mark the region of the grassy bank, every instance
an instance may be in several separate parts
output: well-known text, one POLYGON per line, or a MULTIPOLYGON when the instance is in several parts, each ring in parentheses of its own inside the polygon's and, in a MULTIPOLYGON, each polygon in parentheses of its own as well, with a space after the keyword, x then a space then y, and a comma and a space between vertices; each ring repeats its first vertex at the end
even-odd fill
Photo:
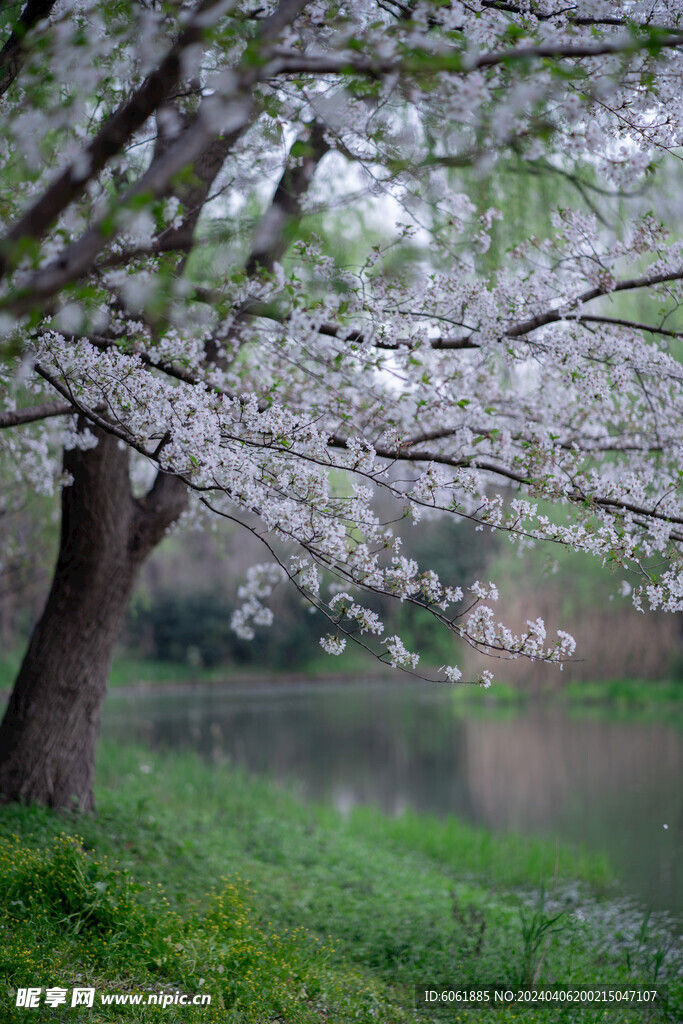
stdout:
MULTIPOLYGON (((301 668, 271 672, 255 666, 221 665, 213 667, 193 666, 178 661, 162 661, 136 657, 121 653, 114 659, 109 678, 109 688, 151 687, 156 685, 227 684, 271 677, 274 681, 292 679, 316 679, 336 676, 365 678, 370 676, 387 677, 392 671, 366 656, 364 652, 353 649, 347 657, 346 653, 339 659, 332 659, 326 655, 320 655, 301 668)), ((23 650, 16 650, 0 653, 0 691, 10 692, 21 663, 23 650)))
MULTIPOLYGON (((269 674, 262 669, 247 666, 221 665, 213 667, 193 666, 178 661, 162 661, 136 657, 120 652, 114 658, 108 685, 113 689, 195 684, 202 685, 239 683, 255 679, 269 678, 285 681, 292 679, 313 681, 336 677, 351 678, 394 678, 401 682, 407 678, 370 658, 363 652, 352 646, 337 660, 321 653, 300 669, 269 674)), ((489 704, 514 705, 540 699, 594 707, 604 705, 626 709, 683 709, 683 679, 615 679, 587 682, 573 682, 558 688, 558 678, 549 669, 547 686, 537 686, 530 690, 504 682, 504 668, 490 690, 469 686, 453 687, 454 700, 467 704, 489 704)), ((20 666, 23 650, 16 649, 0 653, 0 691, 10 691, 20 666)))
POLYGON ((530 706, 539 705, 563 709, 573 717, 605 718, 611 721, 626 719, 642 722, 663 719, 672 724, 683 724, 683 680, 653 680, 628 678, 588 682, 572 682, 560 689, 554 688, 527 690, 501 682, 494 683, 490 690, 470 687, 453 687, 453 702, 469 713, 494 709, 513 715, 530 706))
MULTIPOLYGON (((226 668, 194 668, 179 662, 164 662, 121 655, 115 659, 110 675, 109 684, 113 687, 126 687, 144 684, 151 685, 175 683, 180 684, 191 682, 210 683, 226 680, 226 668)), ((0 653, 0 691, 10 691, 20 667, 23 654, 23 648, 0 653)))
POLYGON ((253 1022, 400 1022, 414 1020, 413 993, 415 984, 548 984, 576 985, 669 982, 668 1002, 650 1019, 642 1007, 592 1008, 555 1004, 530 1008, 445 1009, 418 1015, 424 1021, 677 1021, 683 1011, 681 968, 663 933, 610 898, 609 870, 601 859, 513 836, 498 838, 471 826, 408 815, 393 820, 363 808, 344 818, 331 809, 307 806, 283 791, 189 755, 165 756, 105 745, 99 762, 98 815, 93 818, 15 807, 3 808, 0 818, 1 975, 5 980, 0 1015, 3 1021, 162 1021, 174 1024, 253 1022), (17 986, 57 987, 95 986, 98 997, 94 1009, 41 1006, 31 1011, 14 1007, 17 986), (212 994, 211 1007, 98 1006, 101 993, 212 994))

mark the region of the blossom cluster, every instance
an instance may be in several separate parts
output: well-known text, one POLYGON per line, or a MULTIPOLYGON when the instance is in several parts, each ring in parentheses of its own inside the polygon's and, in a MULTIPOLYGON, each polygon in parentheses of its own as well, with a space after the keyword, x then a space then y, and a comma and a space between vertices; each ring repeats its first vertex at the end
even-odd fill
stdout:
MULTIPOLYGON (((496 584, 446 579, 402 553, 400 531, 380 517, 376 496, 384 493, 407 528, 428 529, 432 515, 453 515, 508 535, 520 548, 542 542, 589 553, 611 568, 630 573, 634 605, 683 611, 683 369, 680 361, 683 244, 658 216, 635 199, 629 223, 615 230, 592 202, 556 209, 548 233, 519 240, 495 267, 490 260, 506 212, 469 194, 454 168, 466 166, 483 176, 510 156, 587 191, 640 190, 657 173, 666 180, 667 156, 683 144, 683 36, 677 3, 664 0, 527 4, 417 2, 410 8, 367 0, 342 7, 321 2, 268 19, 218 4, 180 16, 153 5, 56 4, 0 98, 5 130, 0 148, 7 236, 2 246, 0 424, 17 425, 17 409, 62 403, 12 435, 2 430, 3 464, 14 481, 45 489, 64 484, 58 450, 96 444, 96 431, 112 431, 144 468, 180 476, 194 497, 194 514, 226 516, 263 539, 273 559, 248 571, 231 625, 245 639, 272 620, 267 598, 287 578, 334 626, 319 642, 327 653, 341 655, 350 636, 403 670, 416 671, 421 658, 397 636, 388 637, 372 599, 389 595, 435 617, 444 629, 479 651, 562 663, 574 654, 574 640, 563 630, 549 640, 543 620, 531 616, 517 633, 495 618, 496 584), (341 211, 369 227, 355 239, 356 260, 344 260, 310 229, 296 234, 301 216, 341 211), (161 67, 180 76, 166 98, 125 135, 128 100, 161 67), (637 318, 621 297, 645 295, 658 311, 637 318), (122 136, 105 136, 114 121, 122 136)), ((440 671, 450 683, 462 679, 462 669, 450 664, 440 671)))

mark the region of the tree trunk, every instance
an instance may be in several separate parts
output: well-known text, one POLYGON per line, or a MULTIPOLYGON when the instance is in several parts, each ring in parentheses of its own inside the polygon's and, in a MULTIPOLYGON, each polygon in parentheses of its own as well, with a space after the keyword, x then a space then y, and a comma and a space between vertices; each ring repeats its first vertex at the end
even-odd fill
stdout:
POLYGON ((141 500, 132 496, 128 471, 128 453, 113 436, 97 431, 98 446, 87 450, 74 449, 65 453, 64 467, 74 482, 63 489, 60 546, 51 589, 43 613, 33 633, 0 729, 0 799, 65 808, 77 806, 86 812, 93 809, 94 762, 102 708, 112 656, 138 570, 147 555, 181 513, 188 497, 185 486, 174 477, 159 474, 151 491, 141 500))

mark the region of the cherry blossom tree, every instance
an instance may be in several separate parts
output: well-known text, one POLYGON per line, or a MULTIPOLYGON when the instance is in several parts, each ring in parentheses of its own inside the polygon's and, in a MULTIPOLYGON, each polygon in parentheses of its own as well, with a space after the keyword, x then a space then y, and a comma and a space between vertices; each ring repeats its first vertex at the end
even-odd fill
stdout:
MULTIPOLYGON (((387 632, 372 604, 377 593, 418 605, 462 641, 494 657, 566 661, 575 644, 566 631, 551 637, 533 612, 520 633, 497 621, 495 583, 445 579, 403 555, 395 525, 381 520, 372 499, 380 490, 392 497, 398 518, 424 530, 436 513, 465 518, 523 547, 542 542, 589 553, 620 572, 638 607, 683 609, 682 385, 677 308, 683 297, 683 246, 650 212, 612 232, 601 222, 600 192, 637 190, 678 157, 683 140, 683 14, 679 0, 354 0, 348 3, 319 0, 177 0, 31 0, 5 7, 0 65, 3 241, 0 246, 1 439, 7 503, 27 488, 61 491, 61 538, 52 587, 33 634, 0 730, 0 791, 6 799, 91 809, 94 753, 112 651, 139 567, 161 538, 181 519, 227 518, 261 539, 265 557, 241 583, 233 627, 245 638, 270 621, 269 594, 286 579, 330 620, 320 645, 335 656, 351 638, 394 667, 421 674, 420 653, 387 632), (459 168, 484 177, 512 153, 527 169, 594 186, 599 206, 556 209, 549 237, 528 237, 487 277, 483 259, 502 211, 474 205, 459 168), (316 223, 349 230, 363 217, 353 265, 336 257, 316 223)), ((448 664, 437 675, 446 682, 462 681, 461 668, 448 664)))

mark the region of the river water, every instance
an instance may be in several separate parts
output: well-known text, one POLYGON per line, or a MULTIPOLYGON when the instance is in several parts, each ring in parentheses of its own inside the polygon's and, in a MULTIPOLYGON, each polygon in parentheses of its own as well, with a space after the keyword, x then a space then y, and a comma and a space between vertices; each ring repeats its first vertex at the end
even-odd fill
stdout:
POLYGON ((683 729, 678 722, 626 720, 592 716, 558 705, 528 705, 508 710, 456 702, 449 686, 361 684, 285 685, 123 695, 111 694, 106 706, 102 733, 108 737, 143 741, 157 748, 187 748, 274 779, 294 782, 305 798, 331 802, 344 812, 356 804, 370 804, 396 815, 406 808, 443 815, 452 814, 495 831, 509 830, 554 838, 606 854, 626 890, 646 906, 683 916, 683 729))

